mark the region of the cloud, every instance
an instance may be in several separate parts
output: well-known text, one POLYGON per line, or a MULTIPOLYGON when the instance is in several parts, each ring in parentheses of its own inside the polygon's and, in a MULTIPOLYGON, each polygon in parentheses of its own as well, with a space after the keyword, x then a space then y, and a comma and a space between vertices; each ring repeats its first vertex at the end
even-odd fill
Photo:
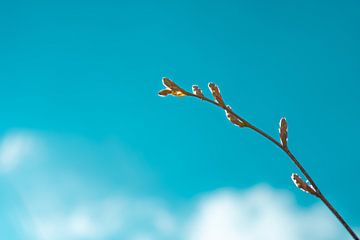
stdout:
POLYGON ((37 152, 39 147, 39 143, 35 135, 28 132, 22 131, 18 131, 16 132, 12 132, 7 134, 2 140, 0 146, 0 171, 5 172, 9 172, 13 170, 18 167, 21 161, 32 157, 37 152))
POLYGON ((94 239, 109 239, 115 236, 122 239, 143 240, 179 239, 192 240, 291 240, 350 239, 348 235, 325 207, 319 204, 304 208, 298 207, 290 192, 274 189, 267 185, 259 185, 247 190, 241 191, 230 189, 220 189, 208 194, 203 194, 196 199, 174 209, 169 207, 161 200, 156 200, 148 198, 129 198, 117 196, 106 199, 96 201, 92 203, 80 202, 70 210, 65 210, 64 206, 57 206, 43 214, 33 212, 33 218, 29 220, 35 223, 31 230, 35 240, 55 240, 66 239, 71 240, 94 239), (185 209, 186 214, 179 212, 178 209, 185 209))
POLYGON ((176 228, 175 217, 169 211, 154 200, 146 199, 122 198, 118 196, 114 196, 107 199, 102 199, 89 203, 79 201, 76 205, 69 208, 63 205, 56 205, 44 212, 39 206, 31 209, 31 215, 24 220, 24 227, 29 236, 38 240, 60 240, 64 239, 71 240, 94 239, 105 239, 117 236, 127 239, 163 239, 168 236, 173 236, 176 228))
POLYGON ((101 239, 114 233, 122 229, 123 222, 121 217, 123 205, 119 199, 112 199, 110 200, 105 200, 97 203, 89 204, 82 203, 67 210, 65 206, 58 205, 45 212, 37 211, 32 208, 32 215, 31 219, 27 219, 26 223, 31 223, 27 231, 37 239, 42 240, 79 239, 101 239))
MULTIPOLYGON (((24 177, 16 174, 10 179, 18 191, 26 210, 16 221, 22 223, 22 229, 27 239, 42 240, 80 240, 111 239, 148 240, 264 240, 295 240, 350 239, 348 235, 325 207, 319 203, 308 207, 300 208, 289 191, 275 189, 267 185, 259 185, 246 190, 228 189, 219 189, 209 193, 202 193, 196 198, 177 205, 166 198, 133 194, 126 191, 123 185, 118 188, 109 188, 104 192, 105 185, 94 185, 95 181, 69 170, 80 157, 96 168, 98 162, 103 162, 106 155, 106 164, 114 164, 113 168, 117 169, 124 166, 122 182, 133 182, 133 178, 138 178, 138 172, 144 173, 143 169, 138 171, 139 164, 128 163, 134 160, 133 156, 117 152, 120 146, 112 142, 110 148, 106 144, 101 146, 81 140, 69 141, 63 138, 46 137, 23 131, 7 134, 0 144, 0 169, 9 173, 36 156, 43 159, 24 177), (115 157, 108 153, 115 149, 115 157), (132 174, 125 174, 131 168, 132 174), (65 173, 59 174, 58 168, 65 173), (51 168, 53 163, 57 168, 51 168)), ((78 164, 79 169, 83 171, 83 166, 78 164)), ((147 183, 146 178, 140 181, 147 183)))
POLYGON ((207 195, 203 196, 198 200, 196 209, 194 214, 189 222, 186 239, 191 240, 218 240, 222 239, 233 240, 259 240, 263 239, 272 240, 295 240, 306 239, 310 240, 331 239, 345 239, 349 236, 341 229, 339 224, 325 207, 321 205, 316 205, 306 208, 299 208, 296 204, 289 192, 285 191, 276 190, 266 185, 260 185, 242 192, 234 190, 219 190, 207 195))

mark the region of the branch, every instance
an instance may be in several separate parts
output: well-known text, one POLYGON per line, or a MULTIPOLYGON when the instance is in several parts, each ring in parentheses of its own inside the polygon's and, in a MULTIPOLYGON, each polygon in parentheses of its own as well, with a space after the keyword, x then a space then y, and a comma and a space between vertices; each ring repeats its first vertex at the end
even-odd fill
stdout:
POLYGON ((343 218, 329 202, 321 192, 312 178, 302 165, 290 151, 287 144, 287 134, 288 132, 286 118, 281 118, 279 125, 280 141, 278 141, 262 130, 253 125, 248 121, 234 112, 229 105, 226 105, 221 95, 218 87, 213 83, 209 83, 208 87, 213 96, 214 100, 205 97, 201 89, 195 85, 192 88, 192 93, 188 92, 177 85, 174 82, 167 78, 163 78, 162 81, 166 89, 160 91, 158 95, 163 96, 171 95, 181 97, 188 96, 197 98, 215 105, 221 108, 225 111, 227 119, 238 127, 244 128, 245 127, 251 129, 269 140, 281 149, 292 161, 306 178, 309 183, 302 180, 300 176, 295 173, 291 176, 295 185, 300 189, 320 199, 328 208, 347 230, 354 240, 359 240, 359 238, 343 218))

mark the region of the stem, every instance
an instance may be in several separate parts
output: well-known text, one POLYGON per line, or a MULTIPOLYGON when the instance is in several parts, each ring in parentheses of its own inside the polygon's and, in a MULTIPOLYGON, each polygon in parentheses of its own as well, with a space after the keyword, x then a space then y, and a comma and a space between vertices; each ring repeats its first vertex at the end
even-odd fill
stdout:
POLYGON ((302 173, 310 183, 315 190, 316 191, 316 195, 328 208, 341 223, 350 234, 354 240, 359 240, 359 238, 343 218, 324 196, 304 167, 302 165, 291 152, 287 147, 285 147, 278 141, 262 130, 253 125, 249 122, 235 113, 232 109, 226 106, 223 106, 216 102, 210 99, 205 97, 201 97, 191 93, 184 91, 189 96, 195 97, 213 104, 231 113, 245 124, 245 126, 251 129, 269 140, 279 147, 283 151, 287 154, 287 155, 302 173))
POLYGON ((347 223, 337 211, 330 203, 325 197, 323 194, 321 194, 318 196, 321 200, 329 209, 336 217, 342 224, 350 234, 353 238, 355 240, 359 240, 359 238, 347 223))
POLYGON ((273 142, 283 150, 290 158, 300 170, 311 184, 316 191, 317 196, 328 208, 335 216, 341 223, 355 240, 359 240, 359 239, 355 233, 347 223, 337 211, 320 191, 319 189, 316 185, 314 181, 305 169, 292 153, 290 151, 288 148, 285 148, 278 142, 273 138, 261 130, 250 124, 249 128, 250 128, 257 132, 268 139, 273 142))

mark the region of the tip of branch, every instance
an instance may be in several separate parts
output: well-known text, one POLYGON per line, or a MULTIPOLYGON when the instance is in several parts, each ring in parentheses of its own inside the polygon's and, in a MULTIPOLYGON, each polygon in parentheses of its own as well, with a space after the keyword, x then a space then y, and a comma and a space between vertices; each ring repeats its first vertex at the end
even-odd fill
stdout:
POLYGON ((173 81, 166 77, 163 77, 162 80, 163 85, 167 88, 162 90, 158 93, 158 95, 163 97, 169 95, 178 96, 176 97, 181 97, 189 95, 186 91, 173 82, 173 81))

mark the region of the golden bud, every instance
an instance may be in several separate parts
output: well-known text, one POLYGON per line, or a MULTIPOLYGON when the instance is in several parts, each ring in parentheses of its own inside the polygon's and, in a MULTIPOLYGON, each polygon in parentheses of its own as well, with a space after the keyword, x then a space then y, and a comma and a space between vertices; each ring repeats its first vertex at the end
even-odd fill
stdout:
POLYGON ((158 95, 164 97, 172 93, 173 92, 169 89, 164 89, 160 91, 159 91, 158 95))
POLYGON ((187 93, 183 91, 179 90, 175 90, 171 91, 171 94, 174 96, 178 97, 182 97, 187 96, 187 93))
POLYGON ((166 89, 162 90, 157 94, 160 96, 166 96, 170 94, 174 96, 180 97, 187 96, 188 94, 187 92, 174 83, 174 82, 169 79, 165 77, 163 77, 162 80, 163 85, 167 88, 166 89))

